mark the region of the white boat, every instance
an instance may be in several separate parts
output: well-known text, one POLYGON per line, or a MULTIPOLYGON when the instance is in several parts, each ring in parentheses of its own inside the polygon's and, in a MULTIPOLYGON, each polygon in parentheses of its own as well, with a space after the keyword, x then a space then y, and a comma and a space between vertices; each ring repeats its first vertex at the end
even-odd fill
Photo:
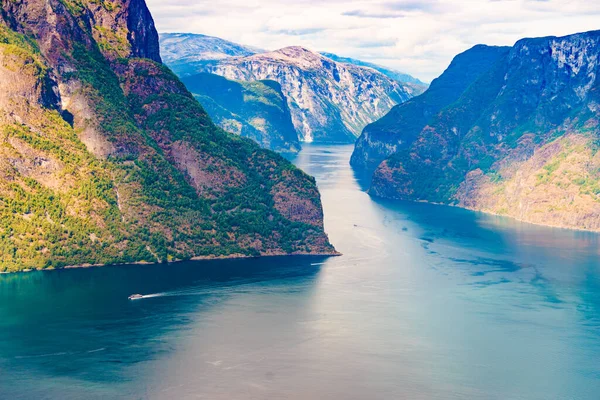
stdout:
POLYGON ((134 300, 143 298, 143 295, 139 294, 133 294, 128 297, 129 300, 134 300))

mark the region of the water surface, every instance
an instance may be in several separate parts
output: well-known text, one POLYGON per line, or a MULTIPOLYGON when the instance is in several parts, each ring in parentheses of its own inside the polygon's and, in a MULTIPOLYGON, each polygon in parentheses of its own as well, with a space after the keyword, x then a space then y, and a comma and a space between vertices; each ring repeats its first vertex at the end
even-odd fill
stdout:
POLYGON ((453 208, 413 203, 390 203, 370 199, 348 165, 351 146, 307 146, 293 161, 318 179, 330 240, 344 256, 331 258, 291 257, 187 263, 165 266, 129 266, 0 276, 0 398, 37 398, 260 399, 598 399, 600 391, 600 245, 598 234, 540 227, 503 218, 453 208), (131 293, 148 294, 143 300, 127 301, 131 293))

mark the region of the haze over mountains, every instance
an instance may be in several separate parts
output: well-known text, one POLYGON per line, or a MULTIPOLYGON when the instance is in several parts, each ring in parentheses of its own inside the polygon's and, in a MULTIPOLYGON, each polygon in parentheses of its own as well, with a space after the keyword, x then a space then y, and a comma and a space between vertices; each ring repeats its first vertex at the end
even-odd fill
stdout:
POLYGON ((197 73, 202 71, 202 66, 205 62, 224 59, 230 57, 242 57, 249 56, 267 51, 231 42, 226 40, 211 36, 199 34, 177 33, 160 33, 159 37, 161 49, 161 54, 165 63, 178 75, 183 76, 197 73))
POLYGON ((376 64, 348 57, 343 57, 333 53, 327 52, 320 52, 320 54, 337 62, 345 63, 374 69, 395 80, 402 83, 408 83, 420 86, 425 90, 427 84, 416 78, 408 74, 395 70, 376 64))
POLYGON ((183 34, 161 34, 161 44, 166 61, 181 77, 200 72, 207 72, 223 76, 231 80, 248 81, 273 80, 280 84, 283 94, 287 97, 293 123, 301 141, 328 143, 353 143, 364 126, 382 116, 394 105, 405 101, 424 90, 425 86, 406 76, 404 82, 391 78, 372 68, 334 61, 318 53, 299 47, 290 47, 270 52, 259 52, 255 49, 203 35, 183 34))
POLYGON ((375 169, 370 194, 387 198, 438 202, 505 215, 529 222, 580 229, 600 230, 600 162, 598 124, 600 113, 599 81, 600 63, 600 30, 562 37, 550 37, 519 40, 513 47, 496 48, 477 46, 457 56, 449 67, 424 94, 396 107, 382 119, 368 126, 357 143, 351 162, 358 168, 369 170, 375 169))

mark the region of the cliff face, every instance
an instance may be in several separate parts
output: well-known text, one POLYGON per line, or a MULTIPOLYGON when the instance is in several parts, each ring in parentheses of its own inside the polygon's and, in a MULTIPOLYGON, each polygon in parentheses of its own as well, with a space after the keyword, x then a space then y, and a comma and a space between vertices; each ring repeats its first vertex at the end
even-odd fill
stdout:
POLYGON ((296 131, 293 125, 286 99, 282 92, 279 83, 272 81, 258 81, 252 82, 232 81, 217 75, 203 73, 182 78, 183 82, 209 114, 213 122, 228 132, 252 139, 265 148, 284 153, 297 153, 300 149, 300 145, 296 131))
POLYGON ((502 57, 508 53, 509 47, 492 47, 479 45, 455 57, 444 73, 438 78, 433 81, 427 91, 423 94, 394 107, 388 114, 367 126, 357 140, 351 160, 352 167, 372 171, 386 158, 398 151, 409 147, 418 136, 425 125, 444 108, 457 101, 465 90, 502 57))
POLYGON ((159 40, 158 34, 154 25, 153 19, 146 5, 145 0, 129 0, 128 5, 126 0, 123 4, 128 10, 127 14, 127 20, 128 40, 132 48, 131 57, 146 58, 161 63, 159 40))
POLYGON ((373 178, 371 193, 381 197, 434 201, 506 215, 527 221, 564 227, 600 230, 600 167, 598 153, 599 82, 600 32, 590 32, 559 38, 553 37, 521 40, 463 92, 458 100, 422 124, 416 138, 378 166, 373 178))
POLYGON ((60 267, 67 265, 131 262, 157 262, 203 256, 317 253, 334 252, 323 231, 321 204, 314 180, 277 155, 217 128, 175 75, 160 63, 158 37, 150 14, 143 0, 96 1, 88 0, 2 0, 1 4, 0 39, 0 200, 0 270, 60 267))
POLYGON ((415 94, 416 88, 399 83, 372 69, 343 63, 338 63, 319 54, 300 47, 289 47, 277 51, 244 57, 227 58, 207 65, 205 71, 223 76, 229 79, 249 81, 262 80, 273 80, 280 84, 283 92, 287 97, 294 124, 302 141, 312 142, 353 143, 364 126, 385 114, 392 106, 407 100, 415 94))

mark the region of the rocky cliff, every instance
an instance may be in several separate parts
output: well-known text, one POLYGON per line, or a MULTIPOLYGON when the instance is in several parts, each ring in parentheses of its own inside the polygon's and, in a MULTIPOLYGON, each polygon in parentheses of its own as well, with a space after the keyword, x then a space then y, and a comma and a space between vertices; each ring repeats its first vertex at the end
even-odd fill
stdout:
POLYGON ((494 47, 479 45, 455 57, 449 66, 442 75, 433 81, 425 93, 395 107, 385 116, 366 127, 357 141, 351 160, 352 167, 372 172, 382 161, 399 150, 409 147, 418 136, 425 125, 444 108, 457 101, 464 91, 503 56, 508 52, 509 47, 494 47))
POLYGON ((292 118, 301 140, 311 142, 353 143, 364 126, 382 116, 395 105, 407 100, 415 95, 416 89, 412 86, 400 83, 372 69, 333 61, 319 54, 300 47, 288 47, 274 52, 257 54, 246 57, 234 57, 207 64, 204 70, 234 80, 254 81, 259 80, 273 80, 281 85, 283 93, 287 96, 292 118))
POLYGON ((201 104, 214 122, 226 131, 254 140, 262 147, 283 153, 297 153, 300 149, 300 145, 296 131, 292 122, 291 115, 287 102, 279 84, 273 81, 256 81, 252 82, 238 81, 232 81, 217 75, 204 73, 181 78, 183 82, 201 104))
POLYGON ((174 74, 160 63, 158 36, 144 0, 4 0, 0 2, 0 172, 0 270, 61 267, 69 265, 167 261, 197 257, 273 254, 334 253, 323 230, 321 205, 315 181, 272 152, 263 150, 248 140, 227 133, 214 126, 203 109, 174 74))
MULTIPOLYGON (((558 38, 552 37, 521 40, 463 91, 457 100, 430 117, 415 121, 418 127, 416 136, 379 165, 373 176, 371 193, 381 197, 439 202, 510 216, 529 222, 580 229, 600 230, 600 157, 598 153, 600 138, 598 123, 599 109, 600 30, 558 38)), ((386 124, 393 125, 393 119, 386 124)))

